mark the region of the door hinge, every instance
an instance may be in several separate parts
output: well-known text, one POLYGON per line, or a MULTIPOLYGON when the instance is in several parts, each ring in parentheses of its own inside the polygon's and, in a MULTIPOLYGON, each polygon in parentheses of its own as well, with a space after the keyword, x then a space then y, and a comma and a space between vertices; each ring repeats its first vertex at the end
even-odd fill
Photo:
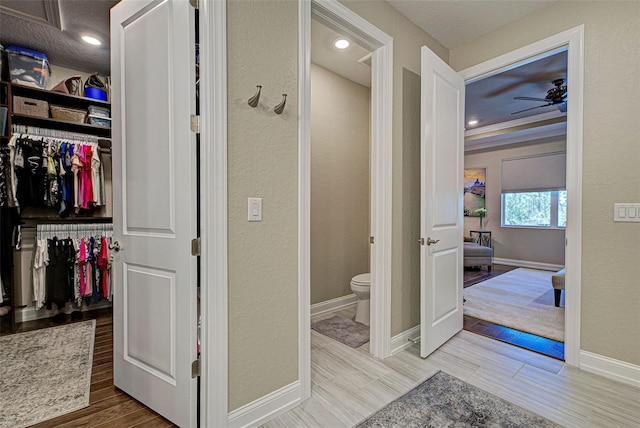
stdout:
POLYGON ((199 9, 199 0, 190 0, 190 2, 191 6, 195 8, 195 9, 199 9))
POLYGON ((369 239, 370 244, 374 244, 374 236, 370 236, 370 241, 369 239))
POLYGON ((200 357, 197 358, 199 359, 197 359, 192 362, 191 369, 191 377, 194 378, 199 377, 201 373, 200 357))
POLYGON ((191 244, 191 252, 192 256, 200 256, 201 254, 201 238, 197 237, 199 238, 192 239, 191 244))
POLYGON ((191 115, 190 118, 190 128, 192 132, 196 133, 200 133, 200 116, 196 115, 191 115))

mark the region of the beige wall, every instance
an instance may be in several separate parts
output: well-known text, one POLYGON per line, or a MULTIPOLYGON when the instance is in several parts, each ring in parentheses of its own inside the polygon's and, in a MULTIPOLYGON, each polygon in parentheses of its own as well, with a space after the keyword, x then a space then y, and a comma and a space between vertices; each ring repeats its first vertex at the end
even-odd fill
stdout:
POLYGON ((297 76, 298 58, 298 4, 291 1, 262 1, 234 0, 227 3, 228 89, 228 238, 229 280, 228 286, 229 338, 229 411, 233 410, 298 380, 298 311, 297 250, 298 110, 297 76), (247 222, 247 197, 263 197, 263 222, 247 222), (248 106, 247 101, 259 83, 263 87, 261 101, 255 109, 248 106), (283 92, 288 94, 287 104, 283 113, 277 116, 272 108, 281 101, 283 92))
POLYGON ((405 116, 411 116, 415 121, 416 113, 413 101, 405 102, 403 84, 403 69, 420 75, 420 48, 425 44, 444 60, 448 62, 448 50, 398 12, 385 1, 371 1, 340 1, 346 6, 384 32, 393 37, 393 127, 392 215, 393 219, 392 232, 392 292, 391 335, 396 335, 419 324, 419 317, 415 317, 415 302, 419 297, 417 279, 415 272, 419 265, 415 265, 415 250, 413 243, 417 243, 418 235, 407 237, 412 215, 410 211, 415 208, 408 199, 415 198, 415 186, 412 166, 405 165, 406 158, 404 153, 408 142, 415 141, 413 132, 409 137, 405 138, 404 134, 407 129, 404 125, 405 116))
POLYGON ((450 61, 455 70, 461 70, 507 52, 581 24, 585 25, 584 69, 585 73, 584 92, 582 242, 581 349, 640 366, 640 289, 639 285, 640 271, 640 229, 637 223, 613 223, 613 206, 615 202, 640 202, 640 57, 637 44, 640 39, 640 3, 635 1, 623 2, 559 2, 451 51, 450 61))
POLYGON ((353 276, 370 270, 369 236, 370 232, 369 161, 370 89, 338 75, 313 63, 311 70, 311 305, 351 294, 350 281, 353 276))
MULTIPOLYGON (((465 154, 465 168, 487 168, 486 197, 485 197, 487 213, 483 220, 483 228, 492 231, 492 245, 494 249, 494 257, 515 260, 564 265, 564 242, 565 234, 564 229, 559 229, 501 228, 501 165, 502 159, 545 153, 564 151, 566 145, 564 139, 554 141, 540 142, 523 146, 510 146, 465 154)), ((464 217, 464 236, 469 236, 470 230, 479 230, 479 217, 464 217)))

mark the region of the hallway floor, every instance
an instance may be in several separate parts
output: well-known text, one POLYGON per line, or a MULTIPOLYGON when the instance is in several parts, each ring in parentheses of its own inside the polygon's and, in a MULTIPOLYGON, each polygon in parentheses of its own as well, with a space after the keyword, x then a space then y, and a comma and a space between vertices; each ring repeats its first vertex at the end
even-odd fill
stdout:
MULTIPOLYGON (((613 381, 566 365, 561 361, 535 353, 466 331, 461 331, 425 360, 420 357, 418 346, 413 346, 383 361, 370 357, 367 344, 357 349, 351 348, 311 330, 312 348, 312 398, 264 425, 265 428, 318 427, 351 427, 410 390, 435 373, 441 370, 562 425, 576 427, 640 427, 640 389, 613 381)), ((339 312, 346 315, 348 310, 339 312)))

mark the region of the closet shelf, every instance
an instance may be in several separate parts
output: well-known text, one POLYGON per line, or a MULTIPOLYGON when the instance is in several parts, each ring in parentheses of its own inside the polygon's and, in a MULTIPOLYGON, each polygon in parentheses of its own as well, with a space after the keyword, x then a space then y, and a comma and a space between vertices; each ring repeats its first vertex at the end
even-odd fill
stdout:
POLYGON ((92 124, 64 121, 55 119, 38 117, 19 114, 12 114, 12 123, 16 124, 67 131, 94 135, 103 138, 110 138, 111 134, 111 129, 92 124))
POLYGON ((52 104, 73 106, 85 109, 92 105, 110 108, 110 103, 94 99, 45 90, 16 84, 11 84, 12 95, 25 96, 30 98, 34 98, 46 101, 52 104))

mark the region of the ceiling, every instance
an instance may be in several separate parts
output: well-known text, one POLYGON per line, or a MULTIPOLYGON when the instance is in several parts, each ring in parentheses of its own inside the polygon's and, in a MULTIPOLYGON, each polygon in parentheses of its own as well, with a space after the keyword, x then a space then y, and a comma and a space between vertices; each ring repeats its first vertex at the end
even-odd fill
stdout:
POLYGON ((3 46, 14 45, 38 51, 46 54, 51 64, 86 72, 99 72, 103 74, 109 74, 110 53, 109 48, 110 31, 109 26, 109 10, 118 0, 94 0, 88 1, 66 0, 2 0, 0 4, 0 42, 3 46), (93 47, 81 41, 80 36, 87 34, 97 38, 103 43, 100 47, 93 47))
POLYGON ((482 35, 497 29, 526 15, 550 5, 559 0, 504 0, 500 1, 490 0, 448 0, 444 1, 434 0, 387 0, 393 7, 415 24, 429 34, 447 48, 452 49, 471 41, 482 35))

